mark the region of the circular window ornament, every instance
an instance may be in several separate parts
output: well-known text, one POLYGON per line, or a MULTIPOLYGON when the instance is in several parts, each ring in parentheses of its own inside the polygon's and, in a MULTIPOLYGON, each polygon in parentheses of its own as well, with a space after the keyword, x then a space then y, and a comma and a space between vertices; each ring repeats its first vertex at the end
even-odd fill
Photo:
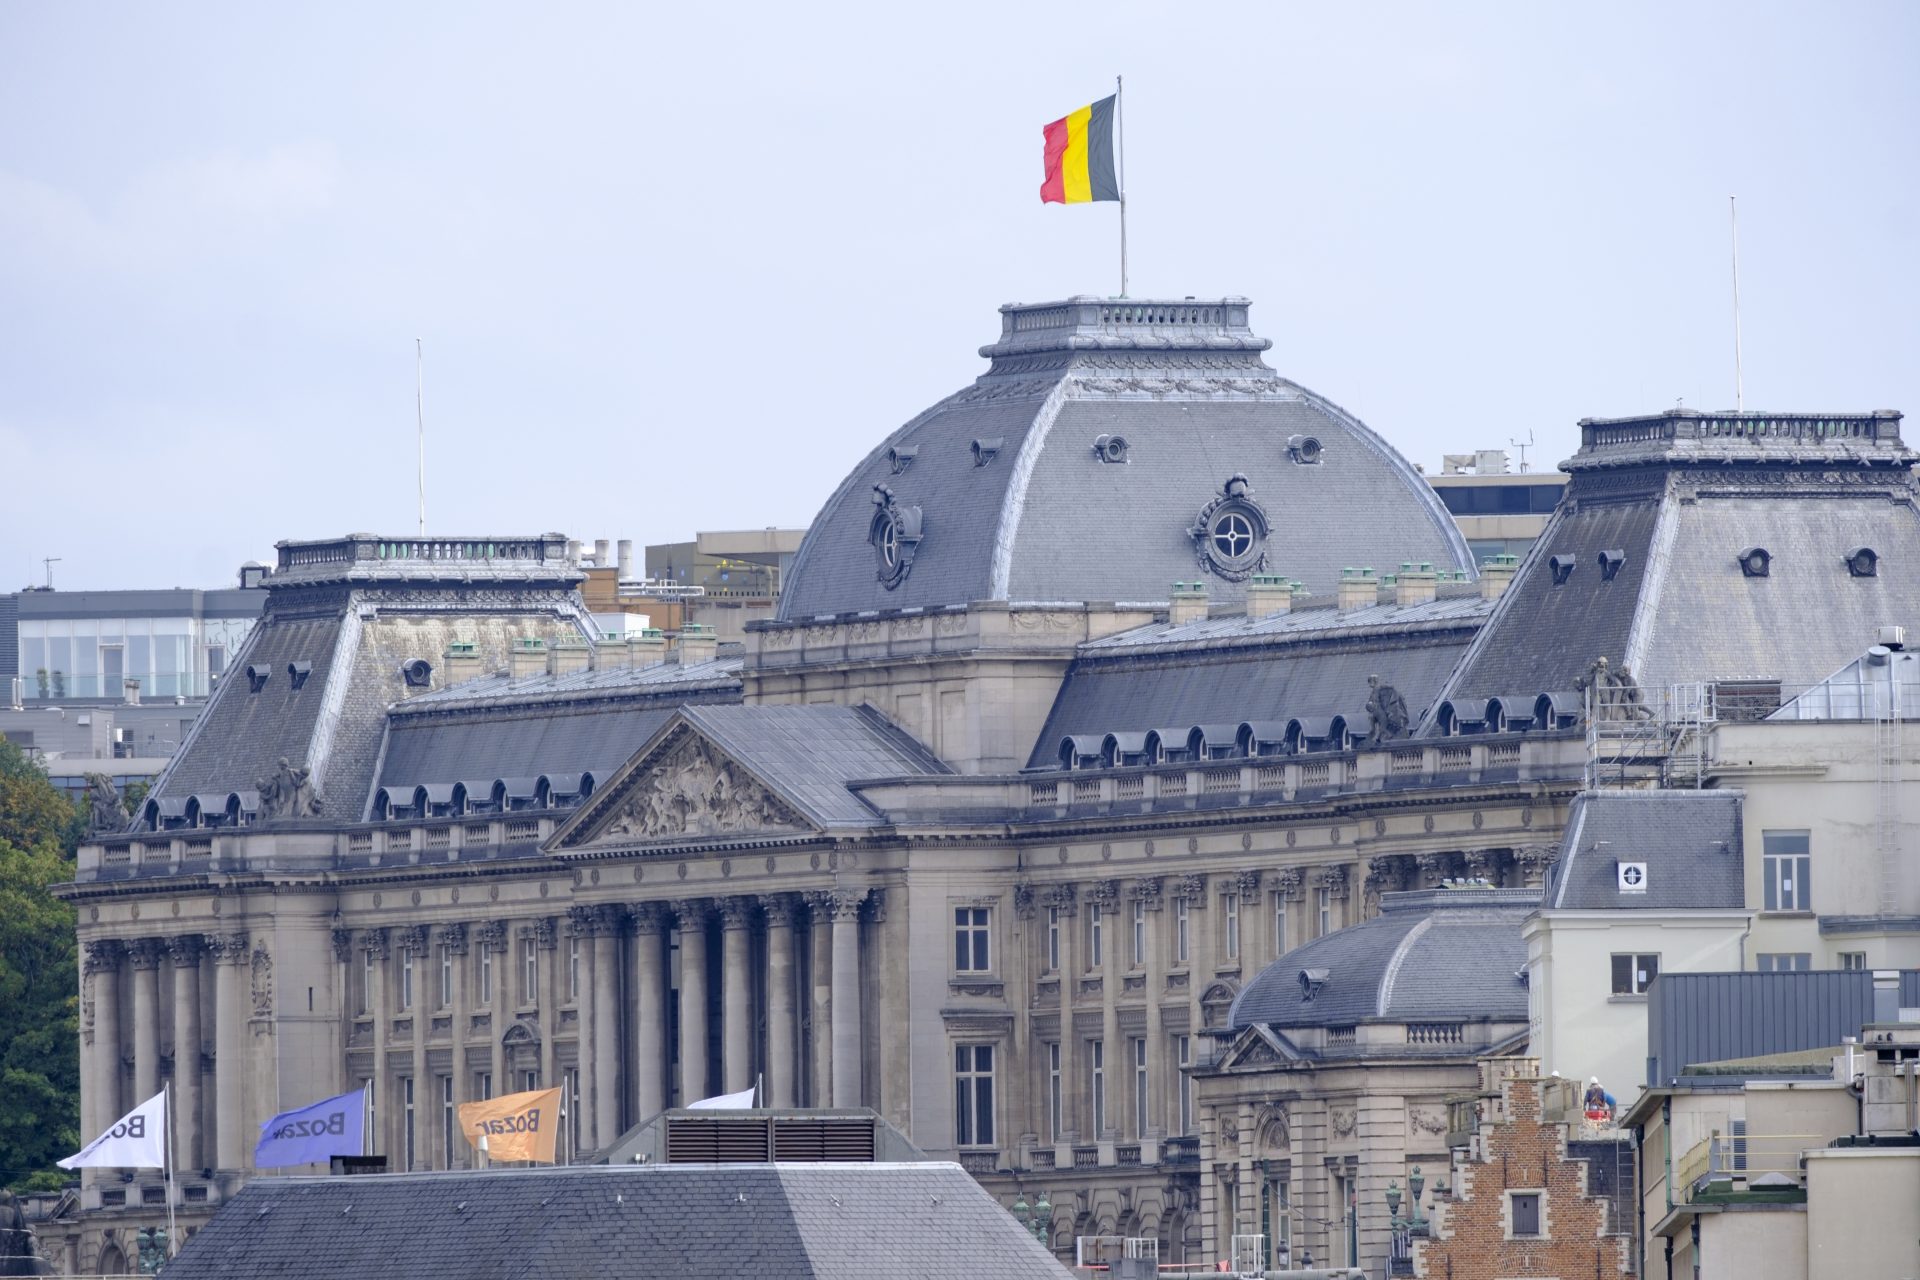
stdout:
POLYGON ((1193 538, 1199 566, 1229 581, 1240 581, 1266 568, 1266 542, 1271 527, 1263 507, 1251 498, 1249 481, 1243 474, 1235 474, 1226 481, 1218 495, 1203 508, 1188 534, 1193 538))
POLYGON ((890 487, 875 484, 873 500, 876 509, 869 526, 869 541, 876 551, 878 580, 890 591, 908 577, 922 535, 923 519, 920 507, 898 503, 890 487))

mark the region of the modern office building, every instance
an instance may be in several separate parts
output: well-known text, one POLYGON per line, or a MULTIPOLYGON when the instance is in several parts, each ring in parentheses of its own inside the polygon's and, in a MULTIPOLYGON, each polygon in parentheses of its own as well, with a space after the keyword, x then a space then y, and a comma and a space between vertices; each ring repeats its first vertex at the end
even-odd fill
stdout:
POLYGON ((1567 476, 1552 472, 1510 471, 1507 452, 1499 450, 1485 450, 1470 454, 1445 456, 1442 472, 1426 478, 1457 523, 1476 561, 1500 555, 1523 556, 1541 533, 1567 485, 1567 476))

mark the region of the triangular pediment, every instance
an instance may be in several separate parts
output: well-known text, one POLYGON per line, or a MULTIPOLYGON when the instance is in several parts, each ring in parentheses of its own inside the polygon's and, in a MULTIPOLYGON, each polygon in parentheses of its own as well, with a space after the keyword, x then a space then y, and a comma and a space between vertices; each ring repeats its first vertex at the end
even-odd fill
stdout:
POLYGON ((817 829, 771 786, 678 716, 631 759, 556 834, 551 847, 562 851, 597 845, 748 838, 761 834, 786 835, 809 833, 817 829))
POLYGON ((1218 1070, 1225 1071, 1287 1065, 1297 1060, 1297 1056, 1276 1034, 1261 1026, 1255 1025, 1245 1029, 1233 1043, 1222 1059, 1218 1070))

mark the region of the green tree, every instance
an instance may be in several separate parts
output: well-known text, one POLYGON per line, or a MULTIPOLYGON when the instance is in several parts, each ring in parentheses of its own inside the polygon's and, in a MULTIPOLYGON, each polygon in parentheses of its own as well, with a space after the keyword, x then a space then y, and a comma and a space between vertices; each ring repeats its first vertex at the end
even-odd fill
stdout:
POLYGON ((83 826, 83 816, 15 746, 0 739, 0 1100, 0 1181, 22 1189, 57 1187, 69 1179, 53 1162, 78 1149, 78 951, 73 910, 48 892, 50 886, 73 879, 73 857, 83 826))

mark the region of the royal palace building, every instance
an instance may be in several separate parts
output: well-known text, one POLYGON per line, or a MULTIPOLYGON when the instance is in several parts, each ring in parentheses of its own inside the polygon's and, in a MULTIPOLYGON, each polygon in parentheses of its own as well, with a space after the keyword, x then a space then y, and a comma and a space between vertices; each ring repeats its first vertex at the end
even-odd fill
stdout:
MULTIPOLYGON (((1920 617, 1920 520, 1898 415, 1665 414, 1585 424, 1565 497, 1527 557, 1474 565, 1447 511, 1404 458, 1352 415, 1268 368, 1244 299, 1150 303, 1081 299, 1005 307, 984 374, 883 439, 826 501, 785 577, 778 614, 724 647, 701 628, 607 638, 585 613, 564 536, 397 539, 364 535, 280 544, 263 616, 130 830, 98 829, 69 888, 82 944, 83 1129, 91 1133, 172 1082, 185 1224, 196 1224, 245 1180, 259 1123, 280 1109, 365 1085, 373 1100, 372 1147, 395 1169, 469 1168, 453 1108, 491 1094, 559 1085, 567 1106, 562 1158, 584 1160, 663 1108, 761 1083, 769 1106, 871 1106, 933 1157, 958 1160, 1006 1202, 1047 1192, 1056 1249, 1090 1234, 1158 1238, 1163 1259, 1226 1257, 1232 1236, 1263 1231, 1327 1261, 1379 1267, 1393 1241, 1379 1193, 1412 1163, 1445 1166, 1447 1096, 1480 1080, 1476 1054, 1526 1051, 1523 923, 1550 877, 1575 800, 1612 761, 1616 785, 1671 786, 1684 743, 1638 730, 1673 723, 1673 687, 1726 688, 1771 706, 1855 659, 1879 626, 1920 617)), ((110 1271, 163 1208, 166 1188, 145 1172, 89 1177, 72 1209, 46 1228, 73 1271, 110 1271)))

